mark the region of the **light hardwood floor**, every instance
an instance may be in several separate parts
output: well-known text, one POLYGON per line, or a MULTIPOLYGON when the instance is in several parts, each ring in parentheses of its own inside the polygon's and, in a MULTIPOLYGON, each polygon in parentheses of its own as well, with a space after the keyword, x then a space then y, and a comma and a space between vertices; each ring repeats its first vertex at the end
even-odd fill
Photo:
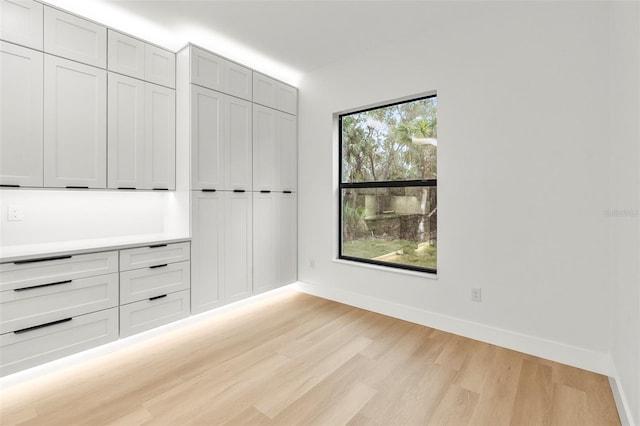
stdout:
POLYGON ((394 425, 620 425, 607 377, 315 297, 288 290, 254 305, 237 309, 149 341, 28 383, 2 390, 0 401, 0 425, 131 425, 148 424, 171 425, 394 425))

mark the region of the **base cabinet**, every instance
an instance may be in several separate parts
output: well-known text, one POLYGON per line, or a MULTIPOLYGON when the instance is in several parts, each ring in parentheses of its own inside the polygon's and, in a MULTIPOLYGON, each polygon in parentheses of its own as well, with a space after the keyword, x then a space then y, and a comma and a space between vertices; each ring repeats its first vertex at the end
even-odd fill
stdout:
POLYGON ((178 292, 154 297, 144 300, 120 306, 120 337, 126 337, 183 319, 190 315, 189 301, 190 297, 188 290, 178 292))

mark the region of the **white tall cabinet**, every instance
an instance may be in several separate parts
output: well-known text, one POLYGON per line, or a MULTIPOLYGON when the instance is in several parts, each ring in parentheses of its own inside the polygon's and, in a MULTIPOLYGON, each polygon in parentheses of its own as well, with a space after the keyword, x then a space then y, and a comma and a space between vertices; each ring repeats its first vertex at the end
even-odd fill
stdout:
POLYGON ((0 184, 10 186, 43 186, 43 53, 27 48, 0 41, 0 91, 2 98, 0 105, 0 137, 2 142, 0 146, 0 184))
POLYGON ((191 44, 177 55, 178 114, 185 122, 178 134, 191 142, 192 236, 192 312, 200 312, 296 281, 297 222, 296 185, 297 140, 296 89, 265 76, 274 89, 272 105, 256 104, 255 72, 191 44), (293 94, 294 103, 289 97, 285 110, 279 110, 276 98, 280 87, 293 94))

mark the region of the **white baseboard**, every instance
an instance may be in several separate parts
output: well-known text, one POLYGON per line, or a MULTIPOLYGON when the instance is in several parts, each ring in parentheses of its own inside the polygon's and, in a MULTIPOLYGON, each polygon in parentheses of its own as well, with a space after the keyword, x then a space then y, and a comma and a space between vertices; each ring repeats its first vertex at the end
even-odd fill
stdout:
POLYGON ((609 376, 613 375, 610 370, 611 364, 609 354, 589 350, 555 341, 544 339, 470 321, 427 311, 377 298, 355 293, 332 287, 311 284, 298 281, 295 286, 298 290, 313 295, 386 315, 495 345, 609 376))
POLYGON ((638 425, 638 423, 634 423, 632 414, 629 407, 628 400, 626 397, 624 390, 620 385, 618 378, 617 369, 613 360, 610 369, 612 373, 609 377, 609 381, 612 391, 622 426, 631 426, 638 425))

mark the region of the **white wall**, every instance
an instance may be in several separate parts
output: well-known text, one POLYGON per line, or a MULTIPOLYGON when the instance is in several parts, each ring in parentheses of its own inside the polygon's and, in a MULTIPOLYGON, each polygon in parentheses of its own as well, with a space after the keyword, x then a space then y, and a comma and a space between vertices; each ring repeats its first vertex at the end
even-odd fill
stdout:
POLYGON ((609 107, 608 76, 609 24, 607 3, 543 2, 442 3, 416 2, 416 12, 426 17, 422 38, 411 40, 394 40, 391 33, 387 45, 369 46, 365 53, 307 74, 300 85, 299 160, 299 278, 305 290, 393 314, 593 370, 607 373, 610 329, 609 232, 604 212, 609 206, 609 107), (436 89, 439 95, 438 280, 400 273, 380 271, 336 262, 337 147, 332 119, 333 113, 436 89), (471 287, 482 287, 483 303, 470 302, 471 287))
POLYGON ((609 142, 611 149, 611 204, 608 218, 611 226, 610 277, 610 288, 612 292, 612 306, 611 351, 617 384, 628 408, 627 416, 632 424, 640 424, 640 272, 639 268, 640 254, 640 146, 640 83, 640 8, 638 2, 612 3, 611 24, 611 117, 611 137, 609 142))

